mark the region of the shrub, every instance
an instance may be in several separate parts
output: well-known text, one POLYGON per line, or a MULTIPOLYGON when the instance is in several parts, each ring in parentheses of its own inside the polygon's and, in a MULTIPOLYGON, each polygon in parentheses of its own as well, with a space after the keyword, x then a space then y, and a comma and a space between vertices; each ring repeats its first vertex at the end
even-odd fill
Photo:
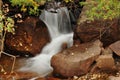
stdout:
POLYGON ((21 11, 25 12, 29 11, 27 12, 31 15, 39 15, 40 9, 39 11, 39 6, 44 4, 46 1, 47 0, 10 0, 10 1, 13 7, 14 6, 19 6, 21 9, 21 11))
POLYGON ((88 7, 90 8, 86 11, 86 13, 88 20, 101 19, 108 19, 112 20, 114 18, 120 17, 120 0, 92 0, 90 1, 86 2, 88 1, 84 2, 80 2, 81 5, 86 5, 88 7))
POLYGON ((4 15, 3 14, 3 13, 0 9, 0 38, 1 40, 0 41, 2 45, 1 46, 1 50, 0 51, 3 51, 4 46, 4 42, 6 34, 6 32, 10 32, 14 34, 15 29, 14 28, 14 20, 11 18, 4 15))

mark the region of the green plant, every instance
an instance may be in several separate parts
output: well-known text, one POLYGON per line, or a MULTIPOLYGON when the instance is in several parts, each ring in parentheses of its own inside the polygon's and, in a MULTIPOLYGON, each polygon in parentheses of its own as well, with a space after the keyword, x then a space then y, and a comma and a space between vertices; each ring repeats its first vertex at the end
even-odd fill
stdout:
POLYGON ((105 19, 103 20, 108 19, 110 19, 111 20, 115 18, 120 17, 120 0, 92 0, 90 1, 86 2, 88 1, 84 2, 80 2, 81 5, 85 5, 89 8, 86 12, 86 13, 88 20, 101 19, 105 19))
POLYGON ((63 0, 67 3, 70 2, 74 2, 74 0, 63 0))
MULTIPOLYGON (((9 32, 14 34, 15 31, 14 26, 14 20, 12 18, 5 16, 1 10, 0 11, 0 56, 1 58, 1 54, 5 54, 6 55, 14 58, 13 64, 12 67, 11 72, 13 72, 13 70, 15 62, 16 57, 7 53, 4 52, 4 44, 6 33, 9 32)), ((2 72, 6 73, 2 67, 0 64, 1 69, 2 68, 1 71, 2 72)))
POLYGON ((1 52, 2 50, 3 52, 4 43, 6 32, 10 32, 14 34, 15 29, 14 28, 14 20, 12 18, 8 17, 7 18, 4 14, 3 16, 3 13, 0 9, 0 38, 2 42, 1 52))
POLYGON ((46 1, 47 0, 10 0, 10 1, 13 7, 14 6, 18 6, 22 9, 20 10, 24 12, 28 11, 30 15, 39 15, 39 10, 40 12, 39 7, 39 6, 44 4, 46 1))

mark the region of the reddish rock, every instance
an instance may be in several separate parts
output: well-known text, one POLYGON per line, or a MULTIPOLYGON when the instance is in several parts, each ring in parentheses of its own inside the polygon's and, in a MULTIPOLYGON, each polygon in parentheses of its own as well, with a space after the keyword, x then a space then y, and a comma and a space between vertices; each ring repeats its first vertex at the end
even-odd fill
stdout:
POLYGON ((86 21, 78 25, 75 31, 77 33, 78 37, 79 38, 80 38, 82 42, 88 42, 94 40, 100 39, 103 43, 104 46, 107 46, 116 41, 120 39, 119 36, 120 36, 119 32, 120 33, 119 29, 120 25, 118 24, 118 20, 116 19, 113 21, 108 20, 104 21, 100 20, 96 20, 92 22, 90 22, 90 23, 86 21))
POLYGON ((61 52, 53 56, 51 60, 51 64, 54 70, 54 73, 59 74, 65 77, 70 77, 76 75, 76 76, 86 74, 89 70, 92 64, 99 55, 100 55, 101 51, 102 44, 101 43, 98 39, 97 41, 90 43, 83 44, 79 45, 76 45, 61 52))
POLYGON ((62 47, 62 50, 67 49, 67 43, 63 43, 61 47, 62 47))
POLYGON ((115 62, 111 54, 106 54, 108 55, 103 55, 99 56, 97 60, 95 61, 97 62, 96 65, 97 67, 103 70, 112 70, 116 68, 115 66, 115 62))
POLYGON ((40 20, 38 19, 40 18, 33 17, 29 17, 25 19, 26 20, 21 23, 17 23, 16 26, 17 26, 16 28, 15 35, 13 35, 9 33, 7 34, 5 43, 7 48, 7 49, 5 50, 10 51, 8 50, 15 51, 16 55, 18 53, 29 53, 35 55, 39 53, 40 53, 41 49, 47 44, 45 43, 48 43, 50 39, 48 30, 45 24, 40 20))
POLYGON ((120 41, 118 41, 114 43, 109 46, 111 50, 119 56, 120 56, 120 41))
POLYGON ((114 57, 113 59, 112 54, 103 54, 105 55, 101 55, 96 59, 96 63, 92 68, 90 72, 93 73, 95 73, 98 72, 96 73, 100 72, 98 73, 103 72, 108 72, 108 73, 112 72, 113 73, 117 71, 117 68, 115 64, 114 57))
POLYGON ((45 78, 36 78, 38 79, 34 79, 37 80, 48 80, 45 78))
MULTIPOLYGON (((99 20, 89 21, 88 22, 87 17, 85 13, 89 8, 86 6, 84 6, 81 13, 79 18, 78 20, 78 24, 74 32, 77 34, 78 39, 80 39, 82 43, 83 42, 88 42, 94 40, 100 39, 103 43, 103 47, 104 45, 105 47, 116 41, 120 39, 120 33, 119 35, 120 31, 120 19, 106 20, 99 20)), ((89 2, 90 1, 92 0, 85 0, 89 2)))

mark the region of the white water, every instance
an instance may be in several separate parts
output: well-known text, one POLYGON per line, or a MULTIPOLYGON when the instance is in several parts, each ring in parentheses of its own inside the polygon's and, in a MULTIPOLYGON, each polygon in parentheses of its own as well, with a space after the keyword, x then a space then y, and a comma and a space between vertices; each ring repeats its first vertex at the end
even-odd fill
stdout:
POLYGON ((55 11, 58 13, 52 13, 49 11, 44 10, 40 17, 40 19, 42 19, 46 24, 49 30, 49 31, 51 38, 52 39, 53 39, 61 35, 62 34, 64 34, 72 32, 71 24, 70 23, 70 19, 68 11, 66 7, 62 7, 60 8, 59 8, 55 11))
MULTIPOLYGON (((35 57, 31 58, 26 61, 26 65, 19 70, 22 71, 30 71, 35 72, 39 74, 41 75, 39 76, 45 76, 51 72, 52 72, 53 69, 52 68, 50 65, 50 61, 52 56, 60 51, 61 51, 61 47, 63 43, 67 43, 67 47, 71 47, 73 44, 73 32, 69 31, 67 31, 70 30, 69 27, 71 27, 70 24, 67 23, 71 23, 68 21, 70 21, 68 16, 69 16, 67 13, 67 16, 65 16, 68 17, 67 19, 66 17, 67 24, 65 22, 65 26, 66 26, 70 26, 65 29, 66 29, 69 28, 66 30, 60 31, 59 28, 60 26, 58 25, 62 25, 62 24, 59 19, 60 15, 62 15, 62 13, 61 13, 63 9, 63 12, 67 10, 65 8, 61 8, 61 11, 59 14, 55 13, 51 13, 47 11, 44 11, 41 16, 41 18, 46 24, 49 30, 51 38, 51 42, 46 45, 43 49, 41 53, 35 57), (64 34, 65 33, 67 34, 64 34)), ((63 19, 63 16, 62 17, 63 19)), ((64 27, 64 24, 63 25, 64 27)))

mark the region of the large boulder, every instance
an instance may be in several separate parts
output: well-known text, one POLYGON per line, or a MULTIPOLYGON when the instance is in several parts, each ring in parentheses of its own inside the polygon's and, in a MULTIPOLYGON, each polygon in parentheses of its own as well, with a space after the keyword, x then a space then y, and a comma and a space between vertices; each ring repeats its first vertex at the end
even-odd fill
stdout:
POLYGON ((86 21, 78 25, 75 31, 77 33, 78 37, 79 38, 80 38, 82 42, 88 42, 94 40, 100 39, 103 43, 104 46, 107 46, 116 41, 120 39, 119 37, 120 37, 119 31, 120 33, 119 29, 120 25, 118 23, 118 19, 116 19, 113 21, 108 20, 104 21, 100 20, 96 20, 92 22, 88 22, 86 21))
MULTIPOLYGON (((99 19, 101 20, 97 20, 91 21, 87 20, 87 16, 85 12, 89 9, 87 6, 84 6, 81 13, 79 17, 77 26, 74 32, 75 32, 78 38, 83 42, 88 42, 94 40, 100 39, 103 43, 104 46, 107 46, 116 41, 120 39, 120 33, 119 35, 120 31, 120 19, 116 19, 118 18, 111 20, 103 20, 99 19)), ((89 2, 90 1, 92 0, 85 0, 89 2)))
POLYGON ((51 60, 51 65, 53 68, 55 74, 57 74, 61 75, 65 77, 70 77, 75 75, 77 76, 85 74, 88 72, 91 66, 95 60, 100 55, 102 47, 102 43, 98 40, 96 41, 91 43, 87 43, 73 46, 72 47, 62 51, 62 52, 59 53, 53 56, 51 60))
POLYGON ((41 50, 46 44, 47 43, 50 41, 49 33, 47 28, 46 26, 39 18, 35 17, 27 17, 23 22, 15 24, 17 27, 15 29, 15 33, 13 36, 11 33, 7 33, 6 38, 5 45, 6 43, 6 49, 7 51, 11 51, 17 54, 18 53, 20 53, 22 56, 25 52, 25 54, 30 54, 35 55, 41 52, 41 50))

